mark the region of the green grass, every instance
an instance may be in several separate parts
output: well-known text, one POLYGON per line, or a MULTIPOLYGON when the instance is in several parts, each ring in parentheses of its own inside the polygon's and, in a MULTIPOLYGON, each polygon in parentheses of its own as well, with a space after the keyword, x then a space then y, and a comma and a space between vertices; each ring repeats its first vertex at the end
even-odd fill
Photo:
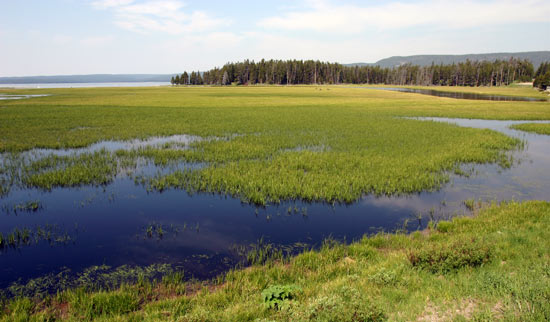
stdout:
MULTIPOLYGON (((1 93, 47 93, 53 96, 0 103, 0 151, 11 151, 0 167, 1 193, 6 194, 12 184, 50 189, 56 186, 101 185, 110 183, 123 168, 133 168, 140 157, 162 166, 181 161, 204 164, 203 169, 173 172, 167 175, 136 177, 136 182, 154 190, 174 188, 225 193, 259 204, 294 199, 352 202, 364 194, 399 194, 435 189, 448 180, 447 174, 463 163, 498 162, 504 167, 511 165, 504 152, 521 146, 519 141, 493 131, 459 127, 449 124, 402 119, 406 116, 434 116, 491 119, 550 119, 550 103, 473 101, 332 86, 274 87, 219 87, 55 89, 39 90, 0 90, 1 93), (173 134, 191 134, 205 139, 191 143, 187 149, 174 149, 169 145, 141 150, 93 153, 29 161, 16 153, 33 148, 83 147, 105 139, 121 140, 173 134)), ((0 320, 155 320, 214 321, 281 320, 285 321, 384 320, 410 321, 420 318, 496 320, 548 320, 550 316, 550 283, 549 246, 550 203, 543 202, 509 203, 482 209, 472 200, 464 203, 479 214, 474 218, 456 218, 448 222, 432 223, 429 230, 410 234, 379 234, 345 245, 328 240, 318 251, 308 251, 287 259, 283 250, 268 245, 253 247, 247 259, 255 266, 237 269, 209 283, 185 282, 178 273, 152 283, 146 279, 108 286, 68 288, 40 301, 27 294, 3 301, 0 320)), ((494 94, 526 95, 526 88, 483 88, 494 94)), ((150 226, 150 235, 166 234, 164 227, 150 226)), ((30 240, 20 233, 21 241, 30 240)))
POLYGON ((550 135, 550 124, 538 123, 524 123, 520 124, 516 124, 511 126, 512 129, 514 129, 528 132, 546 135, 550 135))
POLYGON ((36 320, 60 318, 71 320, 170 321, 174 320, 193 321, 279 321, 358 321, 407 321, 419 319, 545 321, 550 318, 550 270, 548 250, 550 246, 550 203, 533 201, 523 203, 511 202, 498 205, 488 205, 473 217, 460 217, 446 223, 444 231, 433 229, 411 234, 380 234, 362 239, 348 245, 330 242, 317 251, 308 251, 284 261, 273 261, 230 272, 224 277, 198 287, 196 282, 183 282, 179 277, 167 278, 163 281, 128 284, 112 289, 89 291, 84 289, 68 290, 41 300, 33 300, 25 297, 6 301, 0 315, 3 320, 36 320))
POLYGON ((109 184, 125 163, 131 165, 139 157, 147 158, 160 165, 181 161, 204 164, 204 168, 191 171, 176 171, 167 175, 142 178, 135 180, 153 191, 174 188, 228 194, 256 204, 274 203, 289 199, 336 202, 353 202, 365 194, 393 195, 436 189, 448 180, 447 172, 457 168, 460 163, 497 162, 504 166, 510 165, 503 152, 518 147, 519 141, 492 131, 466 128, 434 122, 426 122, 400 118, 404 116, 433 116, 505 119, 550 119, 550 103, 471 101, 334 86, 271 87, 193 87, 58 89, 16 91, 28 93, 49 92, 52 96, 0 103, 0 151, 18 151, 39 147, 57 148, 82 147, 101 140, 143 138, 155 135, 189 134, 206 138, 190 144, 187 150, 174 149, 169 146, 116 153, 100 152, 85 155, 54 158, 24 166, 27 170, 19 180, 19 184, 47 189, 57 186, 109 184))
MULTIPOLYGON (((366 90, 358 88, 305 86, 301 87, 281 87, 197 88, 193 87, 58 89, 16 91, 28 93, 51 93, 53 96, 14 101, 2 101, 0 105, 1 130, 0 151, 22 150, 37 147, 82 147, 104 139, 122 139, 186 133, 205 137, 235 134, 262 134, 272 132, 284 132, 287 128, 300 125, 305 129, 360 118, 402 116, 437 116, 494 119, 550 119, 550 103, 472 101, 432 97, 425 95, 366 90)), ((506 92, 514 89, 498 89, 506 92)))
POLYGON ((85 184, 92 185, 97 185, 106 184, 112 181, 117 172, 120 161, 115 158, 113 154, 103 150, 98 152, 84 154, 76 156, 49 156, 39 160, 32 162, 27 166, 23 168, 26 172, 24 182, 29 186, 50 189, 55 186, 63 186, 67 187, 85 184))

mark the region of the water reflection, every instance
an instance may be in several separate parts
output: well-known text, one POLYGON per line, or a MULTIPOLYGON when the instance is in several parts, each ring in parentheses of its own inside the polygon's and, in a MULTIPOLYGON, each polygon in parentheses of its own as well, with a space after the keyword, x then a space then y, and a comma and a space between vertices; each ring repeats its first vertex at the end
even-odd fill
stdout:
MULTIPOLYGON (((88 153, 92 153, 102 151, 111 152, 115 152, 119 150, 127 150, 149 148, 158 148, 169 144, 171 149, 183 149, 191 143, 203 140, 200 136, 185 135, 175 135, 158 137, 151 137, 143 140, 138 139, 123 141, 109 140, 98 142, 82 148, 56 149, 48 149, 42 148, 34 149, 20 153, 20 157, 36 160, 43 157, 52 156, 76 156, 88 153)), ((0 154, 1 160, 6 158, 6 154, 0 154)), ((74 130, 84 129, 86 128, 80 128, 74 130)))
POLYGON ((521 97, 519 96, 510 96, 487 94, 483 94, 460 92, 452 92, 442 91, 430 89, 421 89, 389 87, 360 87, 362 88, 384 90, 428 95, 442 97, 460 99, 480 100, 503 101, 516 101, 543 102, 548 100, 544 98, 521 97))
POLYGON ((45 94, 27 95, 14 95, 0 94, 0 100, 15 100, 31 98, 37 97, 41 97, 50 96, 49 94, 45 94))

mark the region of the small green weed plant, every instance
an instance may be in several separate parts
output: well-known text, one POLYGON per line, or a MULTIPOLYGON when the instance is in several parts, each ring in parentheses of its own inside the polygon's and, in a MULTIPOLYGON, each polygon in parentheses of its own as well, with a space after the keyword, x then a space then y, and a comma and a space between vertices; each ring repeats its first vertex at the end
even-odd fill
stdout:
POLYGON ((302 290, 301 288, 295 285, 272 285, 262 291, 261 295, 264 303, 267 308, 279 310, 283 308, 287 303, 287 301, 294 299, 302 290))

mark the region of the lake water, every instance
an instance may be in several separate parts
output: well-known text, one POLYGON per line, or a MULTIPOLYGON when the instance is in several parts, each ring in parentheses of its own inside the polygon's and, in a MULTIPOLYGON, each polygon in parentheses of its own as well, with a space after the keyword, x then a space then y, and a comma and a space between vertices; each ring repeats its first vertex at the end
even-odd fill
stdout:
POLYGON ((396 88, 392 87, 360 87, 362 88, 382 90, 402 92, 408 93, 412 93, 442 97, 458 99, 482 100, 501 101, 525 101, 536 102, 547 101, 547 99, 541 98, 524 97, 516 96, 509 96, 486 94, 467 93, 459 92, 450 92, 431 89, 396 88))
POLYGON ((0 94, 0 100, 15 100, 31 98, 36 97, 41 97, 50 96, 46 94, 28 95, 8 95, 0 94))
MULTIPOLYGON (((469 212, 461 202, 467 199, 498 200, 516 200, 547 199, 550 189, 550 136, 531 134, 509 129, 510 125, 522 122, 424 118, 420 121, 452 122, 462 126, 493 129, 528 142, 524 150, 511 152, 518 162, 511 169, 503 169, 496 165, 463 165, 464 169, 476 169, 471 177, 451 175, 451 182, 436 192, 426 192, 400 197, 384 197, 366 196, 352 205, 332 205, 291 201, 259 208, 229 197, 204 193, 191 195, 181 190, 170 190, 162 192, 149 192, 124 173, 120 173, 111 184, 99 187, 55 188, 51 191, 36 189, 14 189, 0 199, 1 233, 6 234, 17 227, 47 228, 54 238, 18 248, 6 248, 0 251, 0 289, 18 280, 23 281, 69 268, 73 272, 80 272, 89 266, 105 264, 114 267, 125 265, 145 266, 157 263, 166 263, 184 270, 187 278, 210 278, 235 266, 242 258, 235 251, 235 246, 251 245, 263 237, 267 242, 286 247, 317 247, 328 237, 349 242, 368 234, 405 228, 410 231, 424 228, 431 218, 442 219, 469 212), (42 208, 35 211, 13 211, 13 206, 38 199, 42 208), (164 230, 162 235, 147 232, 148 227, 160 227, 164 230)), ((111 141, 95 144, 90 150, 104 148, 112 150, 134 148, 174 142, 184 145, 198 138, 182 135, 165 138, 155 138, 145 141, 115 142, 111 141)), ((135 171, 144 173, 171 172, 174 168, 161 169, 144 161, 135 171)), ((78 149, 70 151, 36 150, 26 153, 38 157, 53 153, 59 154, 80 153, 86 149, 78 149)), ((182 164, 178 167, 194 166, 182 164)))
POLYGON ((43 83, 21 84, 0 84, 0 88, 30 89, 49 88, 76 88, 99 87, 137 87, 160 86, 166 86, 171 85, 170 82, 112 82, 108 83, 43 83))

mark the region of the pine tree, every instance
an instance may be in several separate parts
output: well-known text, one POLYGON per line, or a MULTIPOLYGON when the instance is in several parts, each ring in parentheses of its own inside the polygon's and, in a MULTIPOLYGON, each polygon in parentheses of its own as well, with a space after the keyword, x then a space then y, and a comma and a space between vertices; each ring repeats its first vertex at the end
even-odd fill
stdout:
POLYGON ((184 72, 182 75, 182 84, 184 85, 188 85, 189 83, 189 76, 187 72, 184 72))
POLYGON ((229 85, 230 83, 229 76, 227 70, 225 70, 223 74, 222 81, 222 85, 229 85))

